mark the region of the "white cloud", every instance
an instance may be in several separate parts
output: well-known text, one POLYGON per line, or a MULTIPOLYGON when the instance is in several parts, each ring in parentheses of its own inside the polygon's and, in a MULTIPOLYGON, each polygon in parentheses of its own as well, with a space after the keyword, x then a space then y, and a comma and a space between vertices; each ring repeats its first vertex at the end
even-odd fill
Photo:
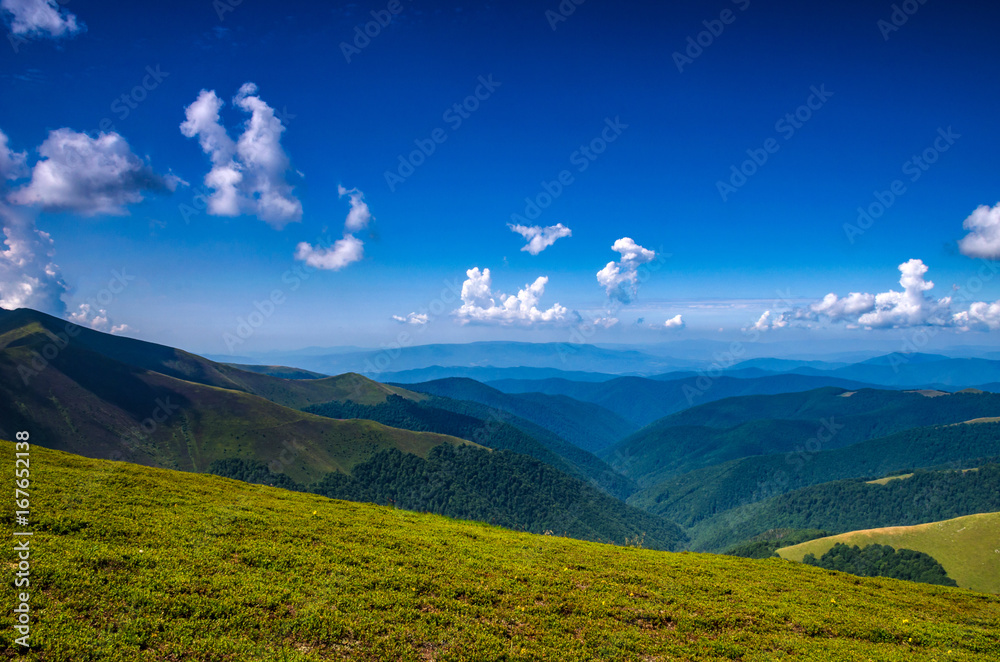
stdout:
POLYGON ((0 129, 0 191, 2 191, 7 180, 14 180, 25 176, 27 172, 26 165, 26 152, 13 152, 8 145, 8 138, 0 129))
POLYGON ((392 317, 395 321, 416 326, 422 326, 429 323, 429 315, 425 313, 420 313, 412 312, 404 317, 403 316, 393 315, 392 317))
POLYGON ((992 208, 985 205, 978 207, 963 223, 963 227, 971 232, 959 242, 960 253, 970 257, 992 259, 1000 259, 1000 202, 992 208))
POLYGON ((345 222, 345 231, 351 233, 359 231, 366 228, 372 219, 369 207, 364 200, 364 194, 356 188, 349 190, 338 184, 338 190, 339 196, 349 195, 351 208, 345 222))
MULTIPOLYGON (((760 331, 786 327, 795 322, 813 322, 823 319, 836 323, 843 322, 850 328, 906 328, 924 326, 963 326, 957 322, 960 316, 952 311, 952 297, 936 299, 927 293, 934 288, 934 282, 925 279, 928 268, 920 259, 912 259, 899 265, 901 292, 893 290, 877 294, 853 292, 843 298, 831 292, 821 300, 806 306, 800 306, 778 314, 768 310, 749 328, 760 331)), ((965 316, 960 319, 968 321, 970 326, 981 326, 974 317, 965 316)))
POLYGON ((616 318, 608 316, 609 317, 599 317, 595 318, 589 322, 592 326, 606 329, 611 328, 619 324, 620 320, 616 318))
POLYGON ((856 320, 862 314, 872 311, 875 307, 876 297, 870 294, 854 292, 842 298, 833 293, 828 294, 819 302, 810 305, 809 310, 817 316, 822 315, 833 321, 843 321, 856 320))
POLYGON ((669 319, 664 323, 664 327, 668 329, 683 329, 686 325, 682 318, 682 314, 677 314, 677 315, 669 319))
POLYGON ((761 316, 749 329, 760 331, 764 331, 781 328, 788 326, 789 322, 787 314, 783 313, 774 313, 767 309, 761 316))
POLYGON ((1000 301, 991 303, 979 302, 972 303, 968 310, 953 314, 952 323, 962 330, 972 330, 993 331, 1000 330, 1000 301))
POLYGON ((338 186, 339 196, 350 195, 350 210, 345 221, 344 236, 330 248, 314 247, 306 242, 298 243, 295 259, 303 261, 316 268, 328 270, 339 270, 354 262, 360 261, 364 256, 364 243, 351 233, 365 228, 373 218, 367 205, 364 201, 364 194, 355 188, 349 190, 342 186, 338 186))
POLYGON ((134 330, 126 324, 119 324, 111 327, 110 332, 113 335, 120 335, 125 333, 129 333, 134 330))
POLYGON ((621 259, 617 262, 611 261, 601 270, 597 274, 597 279, 600 285, 604 287, 609 297, 624 304, 631 303, 637 294, 638 284, 637 272, 640 265, 653 261, 656 257, 655 252, 644 248, 635 243, 631 238, 625 237, 617 240, 613 245, 611 249, 621 254, 621 259))
POLYGON ((0 203, 0 223, 5 239, 0 254, 0 307, 7 309, 26 307, 61 316, 65 313, 65 305, 62 298, 68 291, 59 268, 52 260, 54 256, 54 243, 48 234, 37 229, 33 218, 26 210, 19 210, 0 203))
POLYGON ((9 14, 10 18, 10 29, 13 34, 24 37, 33 36, 46 36, 54 38, 68 37, 78 33, 84 29, 83 25, 78 23, 75 15, 60 8, 56 0, 0 0, 0 13, 9 14))
POLYGON ((75 324, 100 331, 107 331, 110 325, 106 309, 98 309, 91 306, 91 304, 84 303, 80 304, 77 311, 68 315, 68 319, 75 324))
POLYGON ((523 236, 529 242, 520 250, 528 252, 532 255, 537 255, 563 237, 570 237, 573 232, 567 227, 559 223, 557 225, 544 227, 507 224, 511 230, 523 236))
POLYGON ((924 293, 934 288, 934 283, 924 278, 928 268, 920 259, 912 259, 898 266, 901 273, 900 283, 903 288, 903 292, 890 291, 876 295, 874 309, 857 317, 857 323, 863 327, 882 328, 890 327, 903 328, 912 326, 935 325, 947 324, 947 320, 950 316, 951 298, 936 300, 924 293))
POLYGON ((532 324, 561 322, 566 319, 567 309, 557 303, 545 310, 539 310, 538 306, 549 278, 543 276, 539 277, 531 284, 526 286, 515 295, 493 294, 490 270, 476 267, 467 271, 467 280, 463 283, 462 296, 463 305, 453 313, 462 324, 474 323, 528 326, 532 324))
POLYGON ((52 131, 37 151, 42 158, 33 167, 30 183, 8 195, 9 201, 22 205, 38 205, 46 211, 68 211, 90 216, 99 214, 122 215, 127 214, 126 205, 143 201, 143 194, 147 192, 160 193, 173 191, 179 179, 169 176, 165 177, 155 173, 149 165, 133 153, 126 140, 117 133, 100 133, 96 138, 64 128, 52 131))
POLYGON ((337 271, 342 269, 350 264, 362 260, 364 252, 363 242, 352 235, 346 235, 341 239, 336 241, 332 247, 327 249, 312 246, 306 242, 298 243, 295 255, 295 259, 306 262, 309 266, 320 269, 337 271))
POLYGON ((213 191, 208 202, 209 214, 221 216, 255 215, 279 230, 289 222, 299 222, 302 216, 302 204, 294 195, 294 187, 286 181, 286 174, 291 168, 289 159, 280 143, 285 127, 269 105, 258 96, 256 84, 244 83, 233 100, 233 104, 250 115, 237 142, 231 139, 221 121, 220 110, 224 104, 214 91, 202 90, 196 100, 185 109, 186 120, 179 126, 182 134, 189 138, 198 137, 201 149, 211 157, 212 168, 203 181, 213 191))

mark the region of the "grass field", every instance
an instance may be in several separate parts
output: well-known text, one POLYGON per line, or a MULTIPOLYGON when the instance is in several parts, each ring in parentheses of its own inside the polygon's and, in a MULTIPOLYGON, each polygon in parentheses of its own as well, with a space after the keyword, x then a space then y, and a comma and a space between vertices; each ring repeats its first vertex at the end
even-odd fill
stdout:
MULTIPOLYGON (((510 532, 490 526, 295 493, 213 477, 84 458, 33 446, 31 450, 31 594, 33 650, 22 659, 51 662, 315 660, 982 660, 1000 657, 1000 597, 885 579, 863 579, 779 560, 756 561, 711 555, 667 553, 510 532)), ((11 608, 0 610, 0 649, 7 660, 16 657, 11 608)), ((5 477, 11 475, 13 444, 0 442, 5 477)), ((0 517, 12 522, 13 502, 3 499, 0 517)), ((11 544, 0 555, 7 568, 15 563, 11 544)), ((5 581, 4 604, 13 604, 11 581, 5 581)))
POLYGON ((980 591, 1000 594, 1000 513, 987 513, 961 517, 944 521, 905 527, 893 527, 856 531, 814 540, 777 550, 782 558, 800 562, 807 553, 812 553, 818 558, 838 542, 863 547, 870 544, 888 545, 897 549, 904 548, 926 553, 938 560, 953 580, 961 587, 980 591))

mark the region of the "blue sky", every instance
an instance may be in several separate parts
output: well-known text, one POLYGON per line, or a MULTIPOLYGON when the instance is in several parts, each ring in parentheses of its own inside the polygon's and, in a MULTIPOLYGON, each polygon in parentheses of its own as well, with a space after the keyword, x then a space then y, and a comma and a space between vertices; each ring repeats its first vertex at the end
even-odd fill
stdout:
POLYGON ((408 332, 421 343, 496 339, 565 340, 582 326, 594 341, 634 343, 745 336, 750 327, 776 341, 781 334, 873 338, 933 325, 962 341, 991 345, 1000 321, 1000 284, 983 260, 1000 256, 997 168, 996 9, 972 2, 910 1, 904 24, 889 2, 798 3, 757 0, 628 4, 587 0, 556 20, 559 2, 503 3, 372 2, 346 3, 175 2, 168 5, 2 0, 7 42, 0 45, 0 124, 8 165, 1 182, 8 248, 0 268, 0 302, 39 308, 101 328, 204 352, 239 353, 313 345, 380 346, 408 332), (242 176, 232 203, 204 207, 209 172, 242 176), (223 103, 219 120, 180 130, 203 89, 223 103), (532 255, 510 224, 571 230, 532 255), (239 98, 280 130, 237 148, 252 112, 239 108, 239 98), (525 207, 565 170, 573 178, 539 215, 529 219, 525 207), (857 227, 858 207, 869 207, 898 180, 897 196, 868 227, 857 227), (344 53, 374 12, 393 19, 361 48, 344 53), (390 176, 418 145, 435 147, 404 181, 390 176), (200 143, 220 125, 232 146, 218 153, 218 170, 200 143), (248 334, 242 324, 277 290, 279 303, 248 334), (337 186, 361 192, 354 229, 344 228, 351 201, 337 186), (263 191, 289 210, 276 218, 254 199, 263 191), (753 155, 764 162, 744 181, 730 178, 753 155), (603 135, 615 138, 589 159, 579 151, 603 135), (898 283, 904 263, 915 280, 908 290, 898 283), (24 23, 40 5, 49 22, 24 23), (927 152, 936 161, 921 168, 910 160, 927 152), (325 246, 354 237, 335 257, 325 246), (61 162, 74 149, 95 158, 61 162), (455 103, 476 108, 457 121, 455 103), (500 297, 525 289, 507 308, 500 297), (465 305, 454 292, 469 282, 465 305), (957 285, 960 300, 942 304, 957 285), (982 205, 974 225, 962 225, 982 205))

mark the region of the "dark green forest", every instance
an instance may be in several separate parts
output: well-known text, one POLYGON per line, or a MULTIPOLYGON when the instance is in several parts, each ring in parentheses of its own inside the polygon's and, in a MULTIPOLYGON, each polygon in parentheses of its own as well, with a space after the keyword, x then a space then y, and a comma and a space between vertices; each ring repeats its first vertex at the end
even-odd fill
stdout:
MULTIPOLYGON (((485 522, 511 529, 536 533, 548 533, 581 539, 619 544, 636 544, 655 549, 673 549, 686 539, 682 530, 672 523, 629 506, 591 486, 533 458, 508 451, 486 451, 472 447, 442 445, 432 449, 427 459, 395 450, 383 451, 354 468, 351 476, 332 472, 310 486, 295 485, 292 489, 320 494, 331 498, 393 506, 399 508, 485 522)), ((209 472, 226 477, 279 486, 279 478, 262 465, 251 460, 232 459, 212 464, 209 472)))
POLYGON ((402 429, 440 433, 462 438, 496 450, 506 450, 533 457, 566 473, 580 477, 619 499, 625 499, 635 491, 635 486, 629 479, 617 473, 595 456, 558 437, 551 432, 506 412, 477 403, 438 397, 419 403, 391 394, 385 402, 374 406, 357 404, 352 401, 327 403, 308 407, 305 411, 327 417, 342 419, 355 418, 371 420, 402 429))
POLYGON ((956 582, 947 576, 946 572, 939 562, 925 553, 907 549, 896 550, 889 546, 874 544, 861 547, 838 543, 818 559, 812 554, 807 554, 803 559, 804 563, 823 568, 865 577, 884 577, 924 583, 948 586, 957 586, 956 582))

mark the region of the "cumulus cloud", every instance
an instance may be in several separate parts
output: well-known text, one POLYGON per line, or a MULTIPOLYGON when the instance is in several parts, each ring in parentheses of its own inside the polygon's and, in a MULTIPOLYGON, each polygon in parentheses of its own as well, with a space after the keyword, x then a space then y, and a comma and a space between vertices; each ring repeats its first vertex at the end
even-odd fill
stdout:
POLYGON ((63 297, 68 291, 59 268, 53 261, 54 253, 54 244, 49 234, 37 229, 33 218, 27 211, 16 209, 0 203, 0 222, 4 237, 3 247, 0 251, 0 307, 7 309, 26 307, 61 316, 66 312, 63 297))
POLYGON ((860 315, 870 312, 875 308, 876 300, 875 295, 863 293, 851 293, 845 297, 839 297, 833 293, 829 293, 821 301, 810 305, 809 310, 817 316, 824 316, 833 321, 856 321, 860 315))
POLYGON ((611 249, 621 255, 620 261, 611 261, 597 273, 597 279, 600 285, 604 287, 609 297, 623 304, 631 303, 637 294, 638 284, 638 268, 643 264, 653 261, 656 257, 656 253, 637 244, 630 238, 625 237, 615 241, 611 249))
POLYGON ((515 295, 493 294, 490 270, 476 267, 467 271, 467 279, 463 284, 461 297, 463 304, 453 313, 461 324, 475 323, 526 326, 538 323, 556 323, 566 319, 567 309, 557 303, 544 310, 537 308, 549 279, 544 276, 538 277, 533 283, 526 285, 515 295))
POLYGON ((570 237, 573 232, 567 227, 559 223, 554 226, 543 227, 508 224, 509 229, 523 236, 529 242, 521 250, 533 255, 537 255, 553 244, 559 239, 565 237, 570 237))
POLYGON ((1000 259, 1000 203, 991 208, 985 205, 978 207, 963 223, 963 227, 970 231, 968 235, 959 241, 959 248, 961 253, 970 257, 992 259, 1000 259))
POLYGON ((669 319, 664 323, 664 327, 668 329, 683 329, 686 325, 682 318, 682 314, 679 314, 669 319))
POLYGON ((159 175, 143 160, 134 154, 125 139, 115 132, 99 134, 96 138, 64 128, 52 131, 37 151, 42 158, 34 166, 29 183, 7 196, 11 202, 21 205, 39 205, 44 211, 68 211, 90 216, 99 214, 122 215, 127 213, 126 206, 143 200, 143 193, 160 193, 173 191, 178 181, 175 177, 159 175))
MULTIPOLYGON (((842 322, 853 328, 907 328, 925 326, 963 326, 960 320, 965 321, 971 327, 983 327, 987 322, 975 318, 975 313, 955 313, 952 309, 952 297, 937 299, 929 294, 935 284, 925 278, 929 268, 919 259, 912 259, 898 266, 901 276, 899 281, 903 291, 892 290, 876 294, 854 292, 842 297, 832 293, 828 294, 821 300, 807 306, 796 307, 780 313, 766 311, 749 329, 762 331, 786 327, 794 323, 807 323, 824 320, 836 323, 842 322)), ((973 303, 975 310, 987 312, 973 303)))
POLYGON ((9 147, 8 142, 8 138, 0 129, 0 191, 3 191, 6 181, 20 178, 26 175, 27 171, 26 166, 26 152, 14 152, 9 147))
POLYGON ((242 134, 234 142, 221 122, 220 111, 224 103, 213 90, 202 90, 194 102, 185 108, 185 121, 179 126, 182 134, 190 138, 197 137, 201 148, 211 158, 212 168, 204 179, 205 185, 213 191, 208 200, 208 213, 220 216, 254 215, 280 230, 288 223, 302 220, 302 206, 286 176, 291 167, 289 159, 280 142, 285 128, 271 107, 258 96, 256 85, 248 82, 243 85, 233 99, 233 105, 251 115, 244 124, 242 134))
POLYGON ((75 324, 99 331, 106 332, 116 335, 132 331, 131 327, 126 324, 115 325, 111 322, 106 309, 97 307, 89 303, 81 303, 75 312, 68 314, 67 319, 75 324))
POLYGON ((5 16, 9 17, 10 29, 13 34, 22 37, 44 37, 59 38, 71 36, 81 32, 84 28, 75 15, 60 8, 56 0, 0 0, 0 9, 5 16))
POLYGON ((350 210, 345 221, 344 237, 328 248, 314 247, 306 242, 299 243, 294 257, 313 267, 326 270, 340 270, 354 262, 360 261, 364 255, 364 243, 351 233, 364 229, 373 219, 368 206, 364 199, 364 194, 357 189, 347 189, 342 186, 337 186, 340 197, 349 196, 350 210))
POLYGON ((426 313, 420 313, 412 312, 405 316, 392 315, 392 319, 398 322, 418 326, 422 326, 429 323, 429 315, 426 313))
POLYGON ((748 328, 758 331, 766 331, 779 328, 783 328, 789 324, 788 313, 774 313, 767 309, 754 324, 748 328))
POLYGON ((337 240, 331 248, 314 247, 306 242, 299 243, 294 258, 303 262, 312 267, 325 270, 339 271, 350 264, 362 260, 364 252, 363 242, 352 235, 346 235, 343 239, 337 240))
POLYGON ((368 206, 364 199, 364 194, 356 188, 349 190, 338 184, 338 192, 339 196, 349 195, 350 205, 350 209, 345 224, 345 231, 350 233, 357 232, 366 228, 372 219, 372 215, 368 206))

